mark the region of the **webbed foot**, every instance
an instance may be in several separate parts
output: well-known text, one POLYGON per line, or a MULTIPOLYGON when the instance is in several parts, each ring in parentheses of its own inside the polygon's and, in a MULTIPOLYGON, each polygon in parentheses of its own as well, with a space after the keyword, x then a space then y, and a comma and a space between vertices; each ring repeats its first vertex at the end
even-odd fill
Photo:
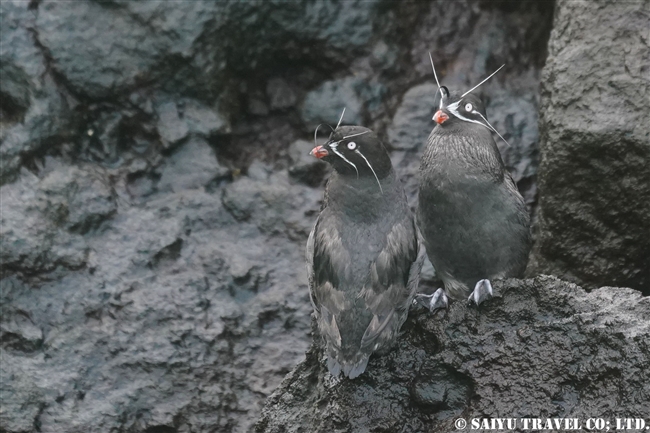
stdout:
POLYGON ((448 304, 448 299, 446 294, 443 288, 439 288, 438 290, 431 295, 421 294, 416 294, 415 301, 419 304, 427 308, 432 312, 438 309, 442 309, 447 308, 448 304))
POLYGON ((487 279, 482 279, 476 283, 475 287, 473 291, 470 295, 468 299, 468 304, 473 302, 478 306, 483 302, 493 297, 493 290, 490 281, 487 279))

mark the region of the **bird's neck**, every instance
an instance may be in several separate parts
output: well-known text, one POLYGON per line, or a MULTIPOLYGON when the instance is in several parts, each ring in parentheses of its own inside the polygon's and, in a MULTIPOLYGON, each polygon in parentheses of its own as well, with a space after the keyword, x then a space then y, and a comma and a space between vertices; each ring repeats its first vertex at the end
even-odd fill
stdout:
POLYGON ((432 132, 429 138, 427 147, 422 158, 422 169, 429 166, 441 172, 463 175, 484 175, 498 179, 502 176, 503 164, 498 148, 491 135, 490 131, 480 125, 468 124, 458 128, 444 128, 436 127, 432 132))
POLYGON ((334 171, 328 184, 328 201, 327 206, 345 213, 352 217, 358 216, 366 219, 382 215, 390 206, 394 206, 399 197, 396 187, 399 183, 393 170, 386 176, 379 179, 379 184, 373 176, 368 176, 342 175, 334 171))
POLYGON ((470 122, 456 120, 449 125, 442 125, 436 126, 432 132, 432 135, 436 134, 440 136, 455 137, 464 137, 477 140, 479 139, 486 143, 494 141, 490 131, 485 126, 470 122))

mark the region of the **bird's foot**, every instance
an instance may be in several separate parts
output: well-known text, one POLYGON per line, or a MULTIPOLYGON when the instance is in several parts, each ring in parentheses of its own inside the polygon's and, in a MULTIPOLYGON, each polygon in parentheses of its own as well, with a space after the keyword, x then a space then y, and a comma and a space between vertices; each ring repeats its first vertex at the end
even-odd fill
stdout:
POLYGON ((470 295, 468 299, 468 304, 473 302, 478 306, 483 302, 493 297, 493 290, 490 281, 487 279, 482 279, 476 283, 475 287, 473 291, 470 295))
POLYGON ((438 290, 431 295, 421 294, 416 294, 415 301, 419 304, 427 308, 432 312, 438 309, 442 309, 447 308, 448 304, 448 299, 446 294, 443 288, 439 288, 438 290))

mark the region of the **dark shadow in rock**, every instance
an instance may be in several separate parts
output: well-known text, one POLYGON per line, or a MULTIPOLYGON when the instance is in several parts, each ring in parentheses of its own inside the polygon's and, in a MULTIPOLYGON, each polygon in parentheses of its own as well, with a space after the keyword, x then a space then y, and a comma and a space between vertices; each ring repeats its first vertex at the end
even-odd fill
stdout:
MULTIPOLYGON (((28 105, 24 105, 24 101, 17 101, 8 94, 0 91, 0 123, 5 124, 5 122, 11 123, 22 122, 25 114, 28 108, 28 105)), ((3 80, 4 78, 4 72, 3 74, 3 80)))
POLYGON ((172 243, 163 248, 154 255, 150 263, 150 267, 155 269, 161 266, 166 266, 175 261, 180 257, 181 251, 183 244, 183 240, 179 238, 172 243))
POLYGON ((29 315, 23 311, 8 309, 10 310, 3 309, 0 324, 0 346, 4 350, 16 351, 28 354, 40 350, 43 342, 43 331, 35 325, 29 315))
POLYGON ((144 433, 177 433, 177 429, 172 427, 161 425, 157 425, 159 426, 151 426, 144 430, 144 433))
POLYGON ((410 396, 414 404, 420 406, 423 410, 428 412, 440 419, 444 419, 459 415, 468 404, 472 391, 471 379, 467 376, 458 372, 452 368, 444 365, 440 365, 433 368, 429 367, 421 369, 414 378, 409 388, 410 396))

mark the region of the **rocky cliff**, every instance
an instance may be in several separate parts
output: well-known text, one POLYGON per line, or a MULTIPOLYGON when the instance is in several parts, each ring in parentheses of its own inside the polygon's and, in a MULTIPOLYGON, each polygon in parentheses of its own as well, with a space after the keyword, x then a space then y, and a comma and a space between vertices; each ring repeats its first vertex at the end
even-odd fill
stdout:
POLYGON ((631 289, 604 287, 587 294, 583 289, 552 277, 539 277, 531 280, 508 280, 495 286, 496 298, 477 309, 458 303, 434 315, 421 309, 413 312, 404 328, 404 334, 395 350, 384 356, 371 359, 366 373, 354 380, 333 380, 327 371, 318 338, 303 362, 288 376, 269 400, 257 425, 257 432, 439 432, 464 431, 455 422, 462 417, 471 426, 471 419, 516 418, 518 423, 510 431, 525 431, 524 418, 575 418, 584 428, 589 418, 601 418, 615 425, 615 418, 649 418, 650 375, 646 366, 650 363, 650 299, 631 289))

